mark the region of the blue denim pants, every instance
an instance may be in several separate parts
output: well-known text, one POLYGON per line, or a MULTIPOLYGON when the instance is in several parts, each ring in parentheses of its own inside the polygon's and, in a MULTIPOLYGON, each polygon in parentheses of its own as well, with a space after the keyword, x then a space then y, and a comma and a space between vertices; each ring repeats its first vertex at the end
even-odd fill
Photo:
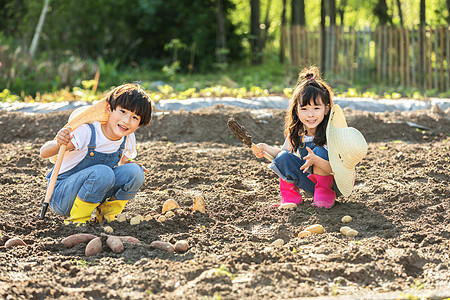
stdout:
MULTIPOLYGON (((305 173, 299 168, 304 165, 305 161, 295 154, 285 150, 282 150, 272 162, 269 166, 281 179, 287 182, 295 184, 296 186, 310 194, 314 194, 315 187, 315 183, 308 178, 309 175, 313 173, 313 170, 309 170, 305 173)), ((323 147, 317 146, 312 149, 314 154, 328 161, 328 150, 323 147)), ((337 196, 341 195, 337 187, 335 181, 332 188, 335 191, 337 196)))
MULTIPOLYGON (((58 175, 53 194, 50 200, 50 206, 55 213, 61 215, 66 216, 70 216, 70 211, 77 196, 86 202, 97 203, 102 203, 108 198, 114 195, 118 200, 129 200, 134 198, 144 181, 144 175, 143 168, 137 164, 133 163, 124 164, 120 166, 116 166, 120 160, 126 141, 126 137, 117 151, 112 153, 103 153, 95 151, 96 145, 96 139, 94 127, 89 123, 91 130, 91 136, 88 148, 88 152, 83 160, 70 170, 58 175)), ((46 176, 49 182, 53 170, 46 176)))
POLYGON ((101 164, 93 165, 75 173, 63 180, 58 181, 53 193, 50 203, 51 208, 55 213, 60 215, 69 216, 74 201, 77 196, 87 202, 96 203, 101 203, 113 195, 120 200, 129 200, 135 197, 144 181, 144 173, 142 167, 134 163, 129 163, 113 168, 101 164))

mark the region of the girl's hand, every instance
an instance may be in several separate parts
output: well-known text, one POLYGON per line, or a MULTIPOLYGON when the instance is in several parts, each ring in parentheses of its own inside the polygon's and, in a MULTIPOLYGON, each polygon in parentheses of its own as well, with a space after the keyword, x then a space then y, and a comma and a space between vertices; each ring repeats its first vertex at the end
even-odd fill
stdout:
POLYGON ((70 141, 72 137, 70 133, 71 132, 71 128, 69 127, 65 128, 62 128, 62 129, 58 131, 56 138, 57 144, 61 146, 62 145, 67 145, 70 141))
POLYGON ((151 172, 141 163, 138 163, 131 159, 127 159, 129 160, 125 160, 123 164, 131 163, 135 163, 142 167, 144 172, 149 173, 147 172, 151 172))
POLYGON ((318 156, 314 154, 313 150, 312 150, 308 147, 306 147, 307 152, 308 150, 308 156, 307 154, 304 158, 305 162, 303 166, 299 168, 301 169, 299 170, 303 170, 303 173, 306 173, 309 168, 315 164, 318 156))
POLYGON ((257 147, 259 148, 253 147, 252 148, 254 154, 257 158, 261 158, 264 157, 265 152, 264 150, 265 144, 263 143, 259 143, 261 144, 257 144, 257 147))

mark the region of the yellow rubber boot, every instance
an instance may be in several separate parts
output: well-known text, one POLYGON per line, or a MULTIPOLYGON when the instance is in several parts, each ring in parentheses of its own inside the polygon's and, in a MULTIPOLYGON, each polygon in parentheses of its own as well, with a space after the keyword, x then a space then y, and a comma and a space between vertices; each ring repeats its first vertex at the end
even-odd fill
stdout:
POLYGON ((65 224, 76 223, 80 224, 85 223, 89 220, 92 213, 99 205, 99 203, 96 203, 86 202, 77 196, 75 200, 71 209, 69 218, 67 218, 64 222, 65 224))
POLYGON ((105 201, 101 204, 101 205, 97 207, 97 217, 96 215, 97 222, 101 222, 105 219, 108 222, 114 221, 116 215, 121 213, 129 200, 119 200, 115 199, 113 200, 109 199, 105 201))

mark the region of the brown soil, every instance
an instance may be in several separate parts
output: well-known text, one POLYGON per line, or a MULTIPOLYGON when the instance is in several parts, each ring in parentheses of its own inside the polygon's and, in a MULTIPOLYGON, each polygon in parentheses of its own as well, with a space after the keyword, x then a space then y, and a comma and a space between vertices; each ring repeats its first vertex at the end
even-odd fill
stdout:
POLYGON ((140 299, 144 298, 159 299, 240 299, 284 298, 340 295, 344 298, 363 299, 409 299, 412 294, 429 293, 438 299, 450 297, 450 231, 449 112, 437 114, 430 111, 376 114, 345 110, 349 125, 358 128, 366 137, 369 147, 368 155, 357 167, 357 182, 352 196, 345 198, 341 197, 332 209, 320 209, 311 206, 311 198, 307 198, 294 210, 279 211, 269 206, 280 199, 276 176, 266 167, 267 161, 255 158, 249 149, 233 137, 226 124, 231 115, 252 134, 255 143, 264 141, 274 145, 282 145, 283 110, 269 110, 271 118, 259 119, 249 111, 231 107, 217 106, 192 112, 170 112, 154 118, 150 127, 137 129, 137 137, 140 147, 138 160, 151 170, 142 189, 134 200, 128 203, 124 211, 128 219, 138 214, 155 216, 161 212, 163 201, 174 198, 183 209, 163 223, 152 218, 137 225, 115 222, 109 224, 117 235, 130 235, 142 240, 142 245, 126 244, 124 253, 115 254, 105 245, 97 256, 85 257, 85 243, 67 249, 60 243, 63 238, 75 233, 85 232, 100 235, 105 225, 92 223, 83 227, 63 224, 63 218, 49 210, 44 220, 38 219, 46 189, 45 175, 51 164, 39 157, 39 148, 46 140, 51 139, 68 118, 69 112, 32 115, 0 111, 0 299, 140 299), (147 246, 154 240, 173 242, 186 239, 191 247, 186 253, 170 254, 147 246), (352 239, 339 234, 343 215, 352 215, 353 221, 348 224, 360 234, 352 239), (297 239, 298 231, 317 222, 325 227, 326 233, 297 239), (206 203, 206 213, 190 212, 195 193, 202 193, 206 203), (9 248, 3 246, 8 239, 18 236, 24 240, 28 246, 9 248), (424 131, 407 125, 405 120, 431 128, 424 131), (271 246, 276 239, 283 239, 284 246, 271 246))

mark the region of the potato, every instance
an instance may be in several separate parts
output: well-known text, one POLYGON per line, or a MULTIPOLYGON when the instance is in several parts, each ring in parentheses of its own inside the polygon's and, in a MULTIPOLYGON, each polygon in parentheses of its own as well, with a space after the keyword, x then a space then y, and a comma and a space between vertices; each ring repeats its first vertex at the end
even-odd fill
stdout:
POLYGON ((354 237, 358 235, 358 232, 355 230, 347 226, 343 226, 345 227, 341 227, 340 232, 346 236, 349 237, 354 237))
POLYGON ((167 218, 171 218, 175 216, 175 213, 172 211, 168 211, 167 213, 166 211, 165 217, 167 218))
POLYGON ((80 234, 75 234, 67 237, 62 240, 61 242, 64 246, 68 247, 72 247, 78 244, 82 243, 86 243, 97 237, 97 236, 90 234, 82 233, 78 233, 80 234))
POLYGON ((139 217, 140 216, 136 216, 130 219, 130 225, 135 225, 140 224, 141 220, 139 217))
POLYGON ((124 250, 124 246, 122 241, 119 237, 115 236, 108 236, 107 240, 106 241, 107 246, 115 253, 122 253, 124 250))
POLYGON ((150 246, 156 249, 168 252, 169 253, 174 253, 174 248, 171 243, 160 241, 155 241, 151 243, 150 246))
POLYGON ((347 230, 346 236, 349 237, 354 237, 358 235, 358 232, 356 230, 352 229, 351 228, 348 232, 347 230))
POLYGON ((21 239, 17 237, 15 237, 6 241, 5 246, 6 248, 20 246, 27 246, 27 244, 21 239))
POLYGON ((117 238, 119 238, 122 242, 126 243, 139 244, 142 242, 140 240, 132 236, 118 236, 110 235, 102 233, 101 236, 107 238, 111 236, 117 238))
POLYGON ((340 228, 340 232, 344 235, 347 235, 347 233, 349 230, 353 230, 351 228, 347 226, 344 226, 340 228))
POLYGON ((308 231, 312 233, 313 234, 320 234, 324 232, 324 227, 322 225, 318 224, 313 224, 315 225, 308 226, 308 227, 304 229, 304 231, 308 231))
POLYGON ((85 254, 87 257, 94 256, 100 253, 102 249, 102 244, 101 237, 95 237, 94 239, 90 240, 86 247, 85 252, 85 254))
POLYGON ((104 229, 103 230, 108 233, 110 233, 110 234, 114 232, 113 228, 110 226, 106 226, 102 228, 104 229))
POLYGON ((134 237, 130 236, 116 236, 123 242, 135 244, 139 244, 141 243, 140 240, 134 237))
POLYGON ((343 223, 348 223, 352 221, 352 217, 348 215, 347 215, 343 217, 341 221, 343 223))
POLYGON ((161 215, 161 216, 158 217, 157 221, 162 222, 166 221, 168 219, 166 217, 161 215))
POLYGON ((207 213, 206 212, 205 204, 203 196, 199 195, 196 195, 194 198, 192 211, 199 211, 203 213, 207 213))
POLYGON ((163 214, 168 211, 178 208, 180 208, 180 207, 176 201, 172 199, 168 199, 170 200, 165 201, 163 205, 162 212, 163 214))
POLYGON ((126 216, 122 214, 120 214, 116 216, 116 221, 118 222, 122 222, 126 221, 126 216))
POLYGON ((309 231, 302 231, 300 232, 299 232, 298 236, 299 238, 312 235, 313 234, 309 231))
POLYGON ((174 248, 176 252, 183 253, 187 251, 189 247, 189 245, 187 241, 185 240, 180 240, 175 243, 174 248))
POLYGON ((297 207, 298 206, 294 203, 285 203, 281 204, 278 208, 279 209, 293 209, 297 207))
POLYGON ((278 239, 274 241, 271 243, 271 245, 276 246, 280 246, 284 245, 284 240, 282 239, 278 239))

